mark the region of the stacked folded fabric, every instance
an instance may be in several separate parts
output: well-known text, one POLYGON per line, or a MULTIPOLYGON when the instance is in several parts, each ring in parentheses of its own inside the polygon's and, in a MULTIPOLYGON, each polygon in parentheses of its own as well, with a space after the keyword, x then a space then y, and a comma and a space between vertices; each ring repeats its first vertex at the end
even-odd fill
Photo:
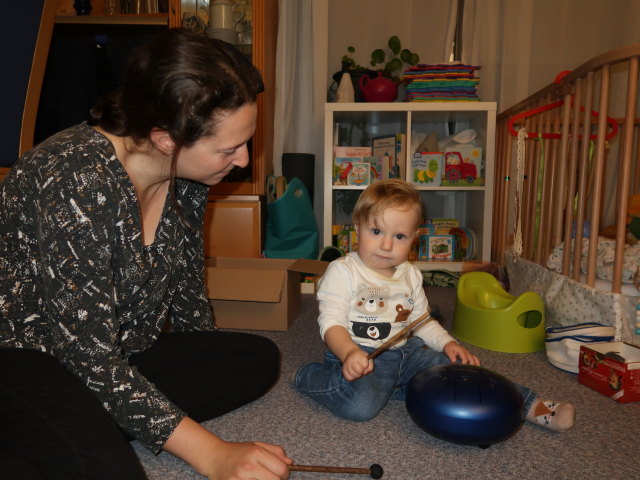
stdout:
POLYGON ((479 81, 474 72, 481 67, 457 63, 436 65, 419 64, 406 70, 402 75, 402 79, 407 85, 406 101, 478 101, 476 86, 479 81))

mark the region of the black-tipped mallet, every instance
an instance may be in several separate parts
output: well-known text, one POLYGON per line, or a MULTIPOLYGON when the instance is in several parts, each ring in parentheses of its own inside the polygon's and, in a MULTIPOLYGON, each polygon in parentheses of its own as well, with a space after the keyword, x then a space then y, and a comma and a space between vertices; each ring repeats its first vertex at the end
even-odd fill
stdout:
POLYGON ((369 474, 371 478, 376 479, 382 478, 384 472, 382 467, 378 464, 373 464, 368 468, 337 467, 331 466, 294 465, 289 465, 289 471, 304 471, 308 472, 331 473, 363 474, 369 474))

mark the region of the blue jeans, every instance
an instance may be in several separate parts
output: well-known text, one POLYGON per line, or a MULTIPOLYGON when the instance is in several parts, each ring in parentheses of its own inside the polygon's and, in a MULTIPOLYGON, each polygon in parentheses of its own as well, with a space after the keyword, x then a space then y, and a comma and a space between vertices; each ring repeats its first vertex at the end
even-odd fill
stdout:
MULTIPOLYGON (((295 383, 299 391, 308 396, 327 408, 336 416, 358 421, 365 421, 374 418, 386 405, 390 399, 404 400, 407 384, 416 374, 425 369, 439 365, 451 363, 446 355, 424 347, 424 343, 419 337, 411 337, 404 346, 384 352, 375 359, 375 368, 373 372, 352 382, 345 380, 342 375, 342 365, 335 355, 328 350, 325 354, 323 363, 310 363, 299 369, 295 377, 295 383)), ((537 395, 530 389, 514 383, 515 388, 521 393, 525 403, 525 416, 537 395)), ((374 350, 372 347, 360 347, 368 353, 374 350)))

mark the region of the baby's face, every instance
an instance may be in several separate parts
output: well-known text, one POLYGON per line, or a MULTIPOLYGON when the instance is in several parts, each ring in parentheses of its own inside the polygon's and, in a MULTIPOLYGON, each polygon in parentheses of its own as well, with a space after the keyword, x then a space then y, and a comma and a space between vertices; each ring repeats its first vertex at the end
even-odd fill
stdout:
POLYGON ((374 219, 370 219, 363 225, 358 225, 358 250, 360 258, 372 269, 384 276, 391 277, 395 271, 395 267, 407 260, 414 238, 417 233, 418 213, 416 209, 411 207, 402 207, 398 208, 388 208, 374 223, 374 219))

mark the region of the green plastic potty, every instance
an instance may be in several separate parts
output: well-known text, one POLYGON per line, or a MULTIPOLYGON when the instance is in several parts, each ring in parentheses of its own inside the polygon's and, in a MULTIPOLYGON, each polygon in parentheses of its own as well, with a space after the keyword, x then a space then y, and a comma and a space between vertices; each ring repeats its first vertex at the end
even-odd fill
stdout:
POLYGON ((460 339, 471 344, 490 350, 509 353, 528 353, 545 349, 545 327, 544 304, 540 296, 534 292, 528 291, 517 297, 506 292, 494 276, 485 272, 470 272, 462 275, 458 281, 453 328, 453 334, 460 339))

